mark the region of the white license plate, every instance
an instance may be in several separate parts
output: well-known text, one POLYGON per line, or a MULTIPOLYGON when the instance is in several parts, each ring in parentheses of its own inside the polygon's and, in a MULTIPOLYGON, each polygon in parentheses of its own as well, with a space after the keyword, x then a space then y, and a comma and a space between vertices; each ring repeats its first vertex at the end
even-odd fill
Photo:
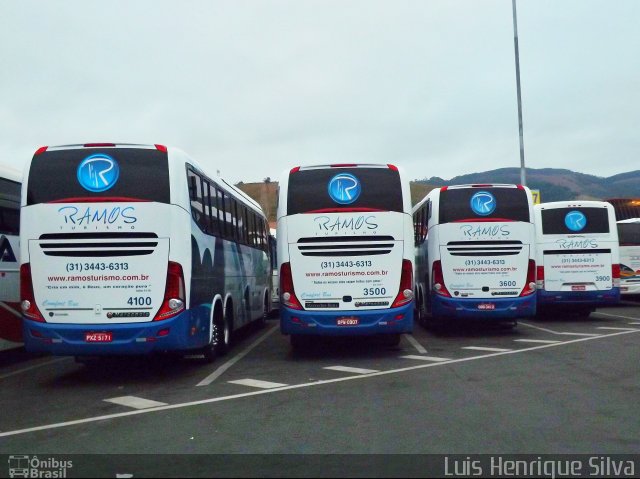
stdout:
POLYGON ((572 285, 571 289, 573 290, 571 291, 586 291, 586 286, 584 285, 572 285))

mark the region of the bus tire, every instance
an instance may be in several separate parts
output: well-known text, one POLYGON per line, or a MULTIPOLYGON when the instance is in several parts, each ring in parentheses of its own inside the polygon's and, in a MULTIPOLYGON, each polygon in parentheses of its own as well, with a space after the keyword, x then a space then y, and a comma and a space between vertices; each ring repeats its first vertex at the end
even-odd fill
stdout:
POLYGON ((229 349, 230 341, 230 333, 228 324, 223 315, 221 315, 218 308, 213 315, 211 327, 212 331, 211 336, 210 343, 201 350, 205 361, 209 363, 214 361, 216 357, 226 355, 229 349))
POLYGON ((290 337, 290 343, 294 353, 299 354, 308 351, 312 341, 310 337, 305 335, 292 334, 290 337))
POLYGON ((266 325, 268 316, 269 316, 269 304, 267 296, 265 296, 263 303, 263 311, 261 317, 257 320, 257 325, 259 329, 263 329, 266 325))
POLYGON ((401 339, 401 334, 397 333, 393 333, 395 334, 385 334, 383 338, 384 344, 389 347, 395 347, 399 346, 401 339))

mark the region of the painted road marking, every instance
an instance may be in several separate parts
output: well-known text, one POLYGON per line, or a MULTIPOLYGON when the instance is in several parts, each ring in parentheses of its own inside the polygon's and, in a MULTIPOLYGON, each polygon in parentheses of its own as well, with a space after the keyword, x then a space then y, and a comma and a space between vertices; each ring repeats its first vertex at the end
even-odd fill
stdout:
POLYGON ((23 373, 29 371, 59 362, 71 359, 67 357, 62 358, 58 358, 54 359, 34 365, 17 370, 0 376, 0 380, 23 373))
POLYGON ((636 320, 640 319, 640 318, 636 317, 632 317, 620 315, 616 315, 607 313, 599 312, 594 312, 593 315, 604 316, 615 318, 631 320, 636 320))
POLYGON ((520 321, 519 324, 528 327, 536 329, 542 331, 557 335, 577 336, 588 337, 595 337, 600 336, 599 334, 587 333, 560 332, 545 328, 540 327, 533 325, 520 321))
POLYGON ((420 354, 426 354, 427 350, 423 347, 413 335, 409 334, 404 334, 404 335, 407 339, 414 347, 418 352, 420 354))
POLYGON ((516 339, 513 341, 519 342, 532 343, 551 344, 558 343, 561 341, 551 340, 530 339, 516 339))
POLYGON ((108 402, 137 409, 143 409, 154 408, 167 405, 167 403, 164 403, 133 396, 124 396, 103 400, 106 402, 108 402))
POLYGON ((602 330, 621 331, 638 331, 638 329, 634 328, 629 328, 611 327, 597 327, 596 329, 602 330))
POLYGON ((377 370, 367 369, 342 366, 331 366, 329 367, 325 367, 322 369, 344 372, 359 374, 368 374, 380 372, 377 370))
POLYGON ((205 386, 209 385, 240 360, 261 343, 270 335, 277 330, 275 324, 271 329, 261 336, 256 341, 227 362, 219 367, 212 373, 202 380, 195 386, 205 386))
POLYGON ((434 357, 430 356, 408 355, 406 356, 401 356, 401 358, 408 359, 427 361, 438 362, 443 362, 450 361, 452 360, 448 358, 434 357))
POLYGON ((475 350, 479 351, 496 352, 504 352, 513 351, 510 349, 498 348, 484 347, 470 346, 468 347, 464 347, 461 349, 475 350))
POLYGON ((287 386, 287 384, 278 383, 259 380, 249 379, 244 379, 240 380, 229 381, 229 383, 234 384, 264 389, 268 389, 281 388, 287 386))
POLYGON ((640 322, 631 322, 633 323, 628 323, 631 325, 640 325, 640 322))
POLYGON ((593 337, 574 339, 554 344, 548 344, 502 352, 457 359, 445 362, 434 362, 392 370, 382 371, 366 375, 361 375, 337 378, 293 385, 278 388, 206 399, 164 406, 160 407, 92 417, 38 426, 10 431, 0 432, 0 437, 5 437, 92 423, 150 413, 211 404, 249 397, 320 386, 324 385, 391 375, 457 363, 461 363, 502 356, 519 354, 532 351, 568 345, 637 333, 639 331, 624 331, 608 334, 604 334, 593 337))

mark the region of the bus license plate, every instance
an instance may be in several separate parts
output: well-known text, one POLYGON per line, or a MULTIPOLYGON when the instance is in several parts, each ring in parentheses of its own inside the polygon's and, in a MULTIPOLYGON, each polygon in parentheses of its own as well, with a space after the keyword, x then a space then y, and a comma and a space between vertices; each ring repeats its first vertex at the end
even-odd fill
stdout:
POLYGON ((337 326, 357 326, 359 323, 359 319, 356 317, 343 317, 337 319, 337 326))
POLYGON ((572 285, 571 290, 574 291, 586 291, 586 286, 584 285, 572 285))
POLYGON ((478 305, 478 309, 481 310, 495 310, 495 304, 493 303, 482 303, 478 305))
POLYGON ((111 332, 101 332, 99 333, 86 333, 85 338, 85 342, 98 343, 105 343, 113 341, 113 336, 111 332))

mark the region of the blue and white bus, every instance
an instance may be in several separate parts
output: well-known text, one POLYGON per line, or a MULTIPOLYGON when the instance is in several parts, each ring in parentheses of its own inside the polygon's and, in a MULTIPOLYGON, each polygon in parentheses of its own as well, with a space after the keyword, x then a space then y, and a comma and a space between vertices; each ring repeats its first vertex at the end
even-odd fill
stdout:
POLYGON ((277 216, 278 259, 280 278, 280 321, 282 333, 290 336, 293 348, 303 347, 315 335, 383 335, 390 344, 398 344, 401 333, 411 332, 413 327, 413 261, 411 203, 408 181, 396 166, 372 164, 336 164, 297 167, 285 172, 280 183, 277 216))
POLYGON ((596 307, 614 304, 620 300, 620 276, 619 243, 614 208, 610 203, 598 201, 560 201, 535 205, 537 256, 538 311, 542 314, 550 313, 561 308, 580 316, 588 316, 596 307))
POLYGON ((22 338, 22 317, 20 309, 19 270, 19 232, 20 214, 21 172, 5 165, 0 165, 0 350, 11 349, 21 346, 22 338))
POLYGON ((457 318, 505 322, 515 326, 518 318, 534 316, 536 310, 535 289, 535 247, 531 190, 520 185, 486 184, 471 184, 435 188, 413 208, 416 255, 416 306, 418 319, 425 324, 430 320, 441 322, 457 318))
POLYGON ((203 354, 208 361, 228 350, 234 330, 254 320, 263 321, 268 313, 271 275, 266 217, 257 203, 219 177, 207 175, 204 169, 180 150, 159 145, 95 143, 91 144, 40 148, 25 168, 21 202, 21 294, 25 345, 29 351, 78 356, 99 355, 143 354, 158 351, 186 351, 203 354))
POLYGON ((618 235, 619 239, 620 269, 620 277, 621 295, 635 296, 640 295, 640 218, 632 218, 625 220, 621 220, 617 222, 618 235))

